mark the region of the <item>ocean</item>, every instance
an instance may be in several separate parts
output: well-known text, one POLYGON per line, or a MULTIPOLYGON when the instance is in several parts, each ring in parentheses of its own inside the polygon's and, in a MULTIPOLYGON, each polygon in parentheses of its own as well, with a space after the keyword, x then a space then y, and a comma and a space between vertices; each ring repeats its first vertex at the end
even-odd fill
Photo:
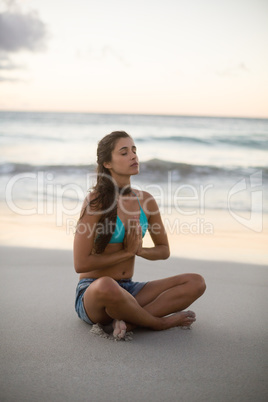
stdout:
POLYGON ((0 200, 6 203, 13 212, 29 214, 50 212, 54 207, 69 210, 71 205, 74 213, 79 213, 83 199, 95 182, 96 154, 97 143, 105 135, 116 130, 123 130, 129 133, 135 141, 140 162, 140 174, 132 179, 132 186, 152 193, 156 198, 161 210, 177 207, 179 212, 188 213, 197 209, 201 212, 206 209, 241 211, 262 213, 268 211, 268 119, 257 119, 210 117, 110 114, 36 112, 11 112, 1 111, 0 116, 0 200))

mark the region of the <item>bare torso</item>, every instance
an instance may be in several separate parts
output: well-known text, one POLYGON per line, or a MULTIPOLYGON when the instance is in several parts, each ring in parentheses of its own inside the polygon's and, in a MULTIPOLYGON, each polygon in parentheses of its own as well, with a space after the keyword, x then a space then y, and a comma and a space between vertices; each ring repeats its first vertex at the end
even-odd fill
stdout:
MULTIPOLYGON (((80 279, 87 278, 99 278, 105 276, 111 277, 116 280, 132 278, 134 272, 134 268, 135 256, 128 260, 114 265, 108 268, 105 268, 80 274, 80 279)), ((122 243, 118 243, 116 244, 108 244, 102 255, 107 255, 118 251, 124 248, 122 243)))
MULTIPOLYGON (((101 269, 97 269, 89 272, 80 274, 80 279, 87 278, 99 278, 105 276, 111 277, 116 280, 131 278, 133 276, 134 270, 135 256, 126 261, 115 264, 110 267, 101 269)), ((137 196, 133 196, 126 199, 121 199, 118 206, 118 214, 125 227, 127 226, 127 221, 133 217, 133 213, 140 214, 140 208, 137 200, 137 196), (119 205, 124 207, 124 211, 128 211, 130 213, 123 212, 119 205)), ((123 249, 123 243, 112 243, 107 245, 103 253, 103 255, 111 254, 119 251, 123 249)))
MULTIPOLYGON (((108 276, 116 280, 125 279, 129 279, 133 277, 134 271, 135 256, 134 256, 124 261, 119 262, 108 267, 100 269, 100 267, 96 268, 96 270, 91 270, 87 272, 80 273, 80 279, 89 278, 99 278, 104 276, 108 276)), ((121 198, 119 199, 117 212, 119 217, 125 228, 128 227, 128 222, 130 222, 134 215, 139 217, 140 213, 140 204, 144 211, 145 207, 144 200, 151 195, 146 195, 136 189, 130 196, 121 198), (140 201, 138 201, 138 196, 140 197, 140 201)), ((109 243, 101 254, 106 255, 116 253, 124 248, 124 243, 109 243)), ((146 212, 147 219, 149 219, 149 212, 146 208, 145 214, 146 212)))

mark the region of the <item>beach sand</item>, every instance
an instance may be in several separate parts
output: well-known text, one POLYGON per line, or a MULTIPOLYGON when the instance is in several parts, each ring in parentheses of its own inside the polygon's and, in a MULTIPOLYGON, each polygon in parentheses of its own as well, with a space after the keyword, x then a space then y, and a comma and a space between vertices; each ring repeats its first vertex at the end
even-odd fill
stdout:
MULTIPOLYGON (((172 256, 194 259, 241 262, 256 264, 268 265, 268 214, 262 213, 262 231, 255 231, 241 224, 232 217, 228 211, 220 210, 207 210, 203 213, 198 213, 191 215, 183 215, 173 211, 162 215, 164 224, 168 235, 172 256)), ((77 221, 79 215, 55 213, 43 213, 28 215, 18 214, 11 211, 5 203, 0 203, 0 223, 1 227, 0 240, 0 246, 12 246, 72 250, 74 234, 77 221)), ((145 247, 151 246, 152 242, 148 231, 143 240, 145 247)))
POLYGON ((132 342, 113 342, 90 333, 91 327, 79 319, 74 310, 74 294, 78 277, 73 268, 71 250, 65 250, 9 247, 0 247, 1 259, 1 305, 1 342, 0 401, 129 401, 225 401, 268 401, 267 378, 268 355, 267 344, 268 327, 267 308, 268 269, 266 265, 172 258, 164 261, 150 262, 137 257, 135 280, 155 279, 185 272, 197 272, 206 278, 207 292, 190 307, 198 316, 192 330, 183 330, 179 328, 158 332, 142 329, 135 329, 132 342))

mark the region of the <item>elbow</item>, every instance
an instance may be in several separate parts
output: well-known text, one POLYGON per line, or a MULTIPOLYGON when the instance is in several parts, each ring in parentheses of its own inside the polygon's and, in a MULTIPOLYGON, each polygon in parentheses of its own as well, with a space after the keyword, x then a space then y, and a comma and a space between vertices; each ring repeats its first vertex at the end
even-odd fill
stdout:
POLYGON ((76 272, 76 273, 80 274, 86 272, 90 270, 86 265, 86 264, 82 263, 84 262, 80 260, 74 260, 74 268, 76 272))
POLYGON ((77 266, 75 265, 74 267, 77 274, 81 274, 82 272, 82 271, 79 266, 77 266))
POLYGON ((83 272, 83 270, 81 264, 77 263, 74 263, 74 268, 77 274, 78 273, 79 274, 83 272))
POLYGON ((165 246, 162 257, 163 261, 164 260, 168 259, 170 256, 170 250, 168 246, 165 246))
POLYGON ((165 260, 169 258, 170 256, 170 252, 168 249, 168 251, 165 255, 163 259, 165 260))

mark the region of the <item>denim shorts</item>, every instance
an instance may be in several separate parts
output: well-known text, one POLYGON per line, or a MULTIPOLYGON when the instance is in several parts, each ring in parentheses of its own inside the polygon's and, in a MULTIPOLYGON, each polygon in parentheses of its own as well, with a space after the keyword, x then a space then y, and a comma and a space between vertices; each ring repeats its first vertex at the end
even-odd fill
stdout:
MULTIPOLYGON (((97 278, 84 278, 79 281, 76 289, 75 304, 75 309, 79 317, 80 318, 87 323, 92 325, 94 324, 89 318, 85 310, 83 300, 84 294, 86 290, 97 278)), ((147 282, 135 282, 130 279, 124 279, 116 281, 121 287, 127 291, 134 297, 136 296, 141 289, 145 286, 147 282)))

